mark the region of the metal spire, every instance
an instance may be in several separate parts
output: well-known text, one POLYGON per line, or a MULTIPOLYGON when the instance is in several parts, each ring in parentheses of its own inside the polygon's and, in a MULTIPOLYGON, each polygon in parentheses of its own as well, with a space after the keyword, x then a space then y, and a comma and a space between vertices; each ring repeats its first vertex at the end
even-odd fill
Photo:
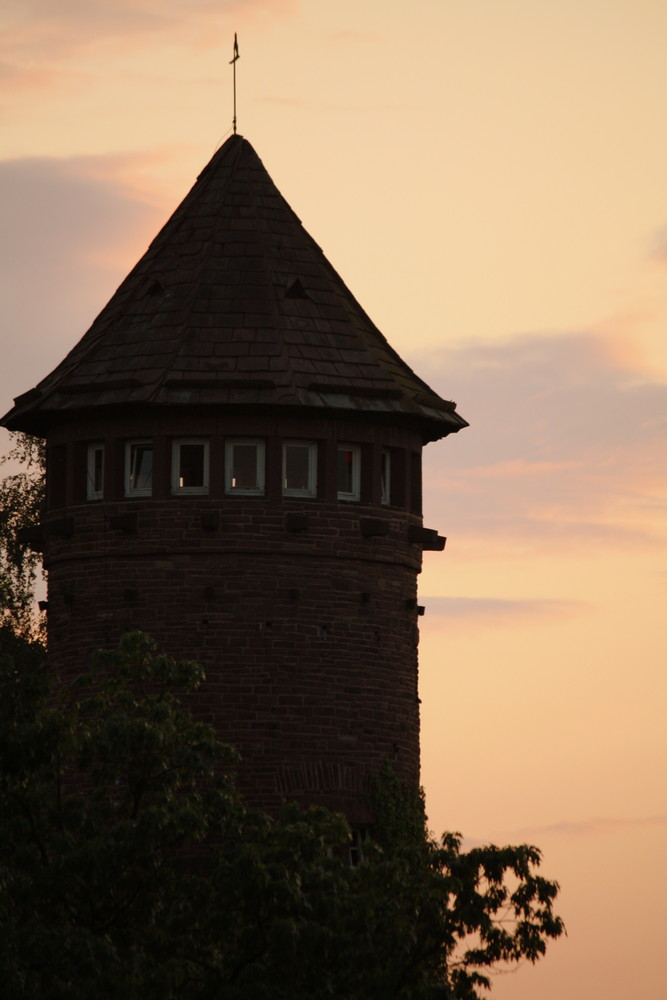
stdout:
POLYGON ((238 45, 237 34, 235 31, 234 40, 233 58, 230 62, 233 67, 233 131, 235 135, 237 131, 237 118, 236 95, 236 63, 239 58, 239 50, 238 45))

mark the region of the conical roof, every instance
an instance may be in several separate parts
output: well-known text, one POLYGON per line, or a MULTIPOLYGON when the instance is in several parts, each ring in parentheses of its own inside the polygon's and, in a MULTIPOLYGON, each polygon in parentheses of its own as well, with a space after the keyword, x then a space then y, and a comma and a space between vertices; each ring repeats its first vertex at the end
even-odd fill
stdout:
POLYGON ((1 421, 9 428, 42 434, 54 421, 90 410, 142 407, 296 407, 333 415, 357 411, 395 422, 418 423, 426 440, 434 440, 467 425, 451 403, 440 398, 410 370, 370 320, 277 189, 248 140, 233 134, 214 155, 194 186, 84 336, 57 368, 33 389, 16 399, 14 407, 1 421))

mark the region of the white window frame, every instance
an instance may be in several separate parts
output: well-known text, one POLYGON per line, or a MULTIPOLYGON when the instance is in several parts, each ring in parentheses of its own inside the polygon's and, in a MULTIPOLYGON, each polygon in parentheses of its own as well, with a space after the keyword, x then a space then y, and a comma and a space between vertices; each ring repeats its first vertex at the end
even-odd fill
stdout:
POLYGON ((225 493, 229 495, 238 495, 259 496, 265 494, 265 443, 263 439, 238 437, 225 440, 225 493), (253 488, 242 488, 234 486, 232 481, 233 463, 233 450, 236 445, 255 446, 257 457, 257 485, 253 488))
POLYGON ((148 439, 138 439, 126 442, 125 471, 125 496, 129 497, 144 496, 152 496, 152 489, 154 453, 154 445, 152 440, 148 439), (151 470, 151 483, 149 487, 144 487, 140 488, 132 486, 132 459, 133 449, 139 446, 149 447, 152 453, 151 470))
POLYGON ((338 472, 338 456, 341 451, 349 451, 352 455, 352 491, 337 491, 337 499, 345 501, 358 501, 360 498, 360 476, 361 450, 359 446, 345 443, 339 443, 337 447, 337 456, 336 475, 338 472))
POLYGON ((387 449, 382 449, 381 454, 380 481, 380 486, 381 496, 380 500, 382 505, 389 505, 391 501, 391 452, 387 449))
POLYGON ((315 497, 317 490, 317 446, 315 442, 293 439, 287 439, 283 442, 282 451, 282 492, 285 497, 315 497), (308 457, 308 485, 304 488, 287 488, 286 481, 287 451, 288 447, 299 447, 307 449, 308 457))
POLYGON ((89 443, 87 451, 86 499, 91 500, 103 499, 104 487, 104 471, 105 453, 104 444, 100 442, 89 443), (95 481, 96 459, 96 454, 101 454, 101 484, 99 489, 95 489, 95 481))
POLYGON ((172 495, 206 495, 209 491, 209 441, 199 438, 183 438, 174 440, 172 444, 172 495), (182 446, 200 446, 203 450, 203 483, 199 486, 184 486, 180 484, 181 459, 181 450, 182 446))

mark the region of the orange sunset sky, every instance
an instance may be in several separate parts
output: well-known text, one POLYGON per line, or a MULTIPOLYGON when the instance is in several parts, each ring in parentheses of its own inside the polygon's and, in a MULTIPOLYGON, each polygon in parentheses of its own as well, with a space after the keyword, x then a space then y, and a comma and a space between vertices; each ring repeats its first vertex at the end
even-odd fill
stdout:
POLYGON ((471 427, 425 451, 425 524, 449 536, 445 554, 427 553, 420 583, 423 777, 431 828, 461 830, 470 843, 530 841, 544 849, 544 874, 560 881, 568 937, 553 945, 545 961, 496 978, 492 995, 500 1000, 621 1000, 662 995, 667 917, 663 900, 667 870, 666 735, 667 451, 667 4, 662 0, 189 0, 4 0, 0 62, 0 127, 2 410, 51 370, 80 337, 232 128, 232 37, 239 32, 238 122, 279 188, 371 317, 403 357, 443 396, 454 399, 471 427))

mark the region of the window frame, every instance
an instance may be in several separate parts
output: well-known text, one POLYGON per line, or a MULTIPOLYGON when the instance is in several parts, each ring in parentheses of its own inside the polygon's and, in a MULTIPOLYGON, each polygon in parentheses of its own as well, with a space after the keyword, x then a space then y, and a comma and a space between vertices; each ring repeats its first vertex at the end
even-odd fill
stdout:
POLYGON ((103 499, 104 493, 104 485, 105 447, 103 442, 92 442, 87 445, 86 462, 86 500, 91 501, 103 499), (100 484, 99 489, 95 489, 96 479, 96 455, 101 454, 100 484))
POLYGON ((224 482, 226 495, 253 496, 264 496, 266 484, 266 447, 264 439, 252 437, 233 437, 225 440, 225 467, 224 482), (236 445, 254 446, 256 450, 257 487, 247 488, 235 487, 232 482, 233 467, 233 450, 236 445))
POLYGON ((281 476, 282 494, 286 497, 300 497, 311 498, 317 495, 317 442, 298 439, 285 439, 282 444, 282 472, 281 476), (307 449, 308 459, 307 488, 290 488, 286 486, 286 479, 287 451, 288 447, 298 447, 307 449))
POLYGON ((392 458, 390 449, 382 449, 380 457, 380 500, 381 504, 387 506, 391 504, 391 460, 392 458))
POLYGON ((337 490, 337 499, 348 502, 360 501, 361 489, 361 478, 360 474, 361 468, 361 450, 360 446, 347 443, 338 443, 336 451, 336 484, 338 488, 338 462, 340 453, 344 451, 349 451, 352 456, 352 491, 337 490))
POLYGON ((171 478, 171 489, 172 495, 209 495, 209 457, 210 451, 208 439, 188 437, 173 440, 172 445, 171 478), (202 486, 186 486, 180 485, 181 474, 181 450, 182 446, 200 446, 203 450, 202 486))
POLYGON ((126 442, 125 461, 125 497, 135 497, 152 496, 153 488, 153 480, 155 449, 152 439, 135 439, 126 442), (141 446, 149 448, 151 453, 150 487, 134 487, 132 484, 132 461, 133 449, 141 446))

